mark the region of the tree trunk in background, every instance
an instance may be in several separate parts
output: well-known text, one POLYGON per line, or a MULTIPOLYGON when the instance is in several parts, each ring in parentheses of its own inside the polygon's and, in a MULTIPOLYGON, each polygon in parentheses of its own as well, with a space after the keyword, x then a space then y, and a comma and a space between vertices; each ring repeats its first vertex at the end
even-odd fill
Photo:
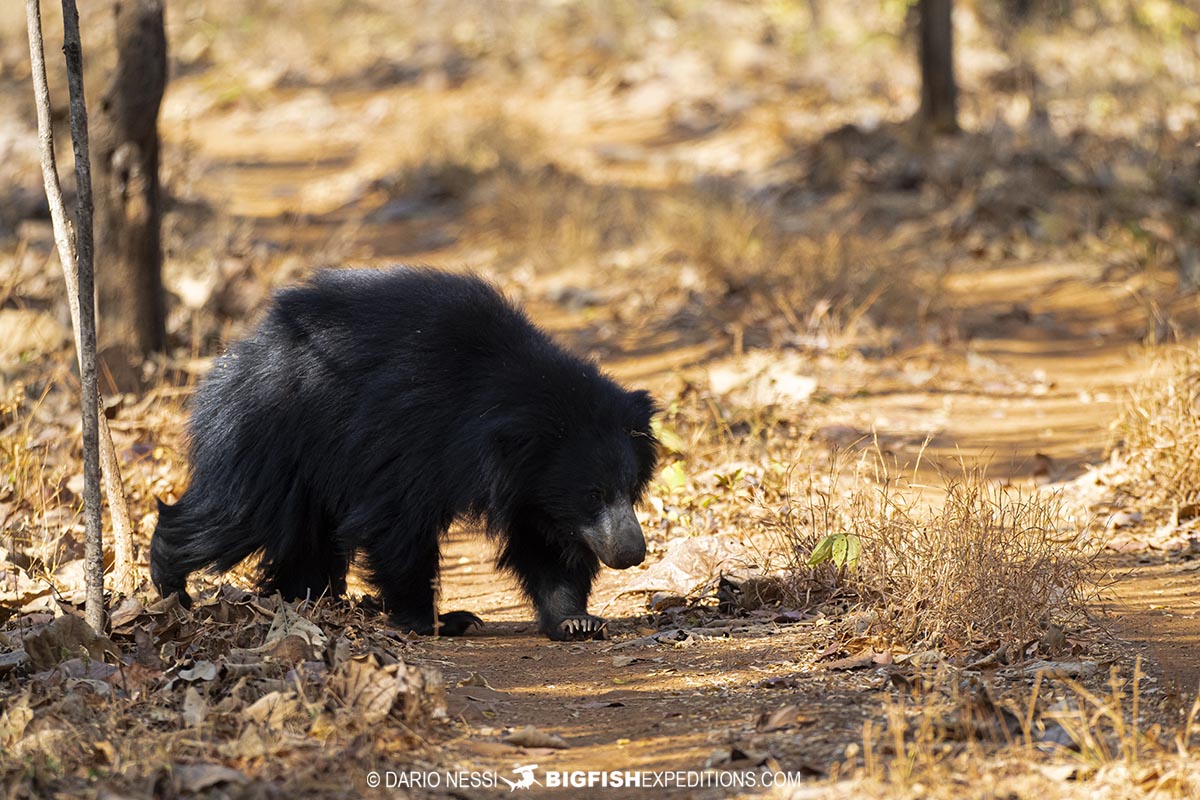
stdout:
POLYGON ((100 317, 99 336, 105 364, 121 389, 137 389, 137 373, 131 370, 131 363, 165 347, 165 308, 161 272, 158 112, 166 82, 167 62, 162 0, 121 0, 115 4, 117 65, 96 109, 92 152, 95 177, 96 276, 100 317))
POLYGON ((932 133, 952 133, 958 130, 956 110, 957 93, 953 65, 952 0, 919 0, 919 12, 920 62, 922 81, 922 94, 920 116, 923 129, 932 133))

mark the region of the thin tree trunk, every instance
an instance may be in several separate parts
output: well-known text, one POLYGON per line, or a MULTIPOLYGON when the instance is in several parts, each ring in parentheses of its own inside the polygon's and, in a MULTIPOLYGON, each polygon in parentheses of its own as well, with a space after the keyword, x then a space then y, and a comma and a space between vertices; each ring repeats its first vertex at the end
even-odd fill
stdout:
POLYGON ((83 457, 84 465, 84 504, 86 527, 85 565, 87 589, 86 619, 96 632, 103 632, 105 625, 100 463, 99 458, 99 412, 96 358, 96 333, 92 221, 93 207, 88 149, 88 129, 83 80, 82 47, 78 24, 78 11, 74 0, 63 0, 64 32, 64 51, 68 77, 70 126, 74 151, 77 188, 76 239, 78 294, 80 306, 80 357, 83 457))
POLYGON ((101 346, 108 367, 123 389, 136 389, 140 381, 130 373, 130 364, 166 347, 165 310, 161 270, 158 114, 166 82, 167 64, 163 6, 162 0, 122 0, 115 4, 117 65, 94 111, 96 200, 97 282, 101 320, 101 346))
MULTIPOLYGON (((83 352, 82 327, 78 289, 76 248, 67 218, 57 171, 51 122, 51 104, 46 74, 40 12, 38 0, 26 0, 27 24, 39 135, 39 146, 44 185, 50 211, 55 240, 64 275, 77 355, 83 373, 83 352)), ((103 466, 105 491, 108 501, 113 529, 115 565, 114 590, 123 595, 131 594, 134 587, 134 575, 132 565, 132 525, 124 495, 119 464, 106 419, 99 411, 101 403, 98 391, 92 400, 97 410, 100 456, 103 466)))
POLYGON ((922 94, 920 116, 923 128, 933 133, 952 133, 958 131, 957 116, 957 90, 954 76, 953 53, 952 0, 919 0, 919 33, 920 41, 919 54, 922 82, 922 94))

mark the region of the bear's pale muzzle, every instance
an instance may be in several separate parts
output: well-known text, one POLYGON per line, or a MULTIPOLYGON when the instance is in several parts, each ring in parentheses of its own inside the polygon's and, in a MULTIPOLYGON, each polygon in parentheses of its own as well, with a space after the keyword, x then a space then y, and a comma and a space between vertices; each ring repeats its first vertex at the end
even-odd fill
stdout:
POLYGON ((581 529, 580 533, 594 553, 605 565, 617 569, 624 569, 641 563, 645 559, 646 547, 642 529, 630 502, 622 500, 605 507, 598 516, 595 524, 581 529))

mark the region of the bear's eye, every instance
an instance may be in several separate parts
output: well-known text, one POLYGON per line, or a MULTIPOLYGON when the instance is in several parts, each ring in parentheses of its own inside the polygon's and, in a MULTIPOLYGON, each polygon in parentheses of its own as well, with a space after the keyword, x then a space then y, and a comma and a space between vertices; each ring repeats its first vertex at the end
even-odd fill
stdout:
POLYGON ((602 491, 598 489, 593 489, 588 491, 585 498, 589 506, 598 507, 603 504, 604 496, 602 491))

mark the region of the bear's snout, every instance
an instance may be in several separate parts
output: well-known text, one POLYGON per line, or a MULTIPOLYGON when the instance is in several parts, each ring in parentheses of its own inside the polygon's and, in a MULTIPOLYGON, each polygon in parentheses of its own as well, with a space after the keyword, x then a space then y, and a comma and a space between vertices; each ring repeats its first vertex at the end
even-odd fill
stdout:
POLYGON ((619 501, 603 508, 594 524, 583 528, 580 533, 595 554, 605 565, 617 569, 625 569, 643 562, 646 552, 645 539, 631 502, 619 501))

